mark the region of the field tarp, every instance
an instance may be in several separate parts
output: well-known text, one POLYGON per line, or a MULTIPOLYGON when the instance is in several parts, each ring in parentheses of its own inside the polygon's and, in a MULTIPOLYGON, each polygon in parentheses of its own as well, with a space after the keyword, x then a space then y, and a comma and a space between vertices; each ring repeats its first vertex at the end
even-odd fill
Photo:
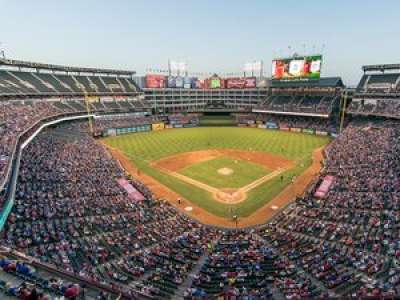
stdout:
POLYGON ((327 194, 329 190, 329 189, 333 183, 334 179, 334 177, 330 175, 325 176, 325 177, 320 185, 314 194, 315 197, 320 199, 324 198, 327 194))
POLYGON ((145 199, 143 195, 135 188, 129 183, 129 181, 124 178, 121 178, 117 180, 117 181, 120 186, 125 189, 125 190, 128 194, 128 197, 132 200, 136 202, 138 201, 142 201, 145 199))

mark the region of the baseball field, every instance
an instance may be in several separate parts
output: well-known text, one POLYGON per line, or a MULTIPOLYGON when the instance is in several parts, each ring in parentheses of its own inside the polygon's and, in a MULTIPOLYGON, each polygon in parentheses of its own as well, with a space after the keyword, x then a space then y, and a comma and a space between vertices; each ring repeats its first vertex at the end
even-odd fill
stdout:
POLYGON ((267 209, 268 204, 274 204, 276 210, 286 204, 284 198, 293 197, 304 189, 319 170, 320 161, 316 162, 316 155, 320 160, 323 147, 331 140, 327 137, 305 134, 253 128, 225 127, 197 127, 199 128, 172 129, 110 137, 102 141, 121 162, 125 168, 141 180, 155 192, 158 197, 166 198, 180 208, 204 221, 199 215, 207 215, 214 219, 210 224, 225 219, 231 220, 236 215, 240 220, 248 218, 258 212, 262 212, 261 208, 267 209), (297 188, 290 188, 297 183, 297 188), (315 166, 311 171, 310 165, 315 166), (303 178, 305 173, 308 178, 303 178), (281 197, 286 193, 286 197, 281 197))

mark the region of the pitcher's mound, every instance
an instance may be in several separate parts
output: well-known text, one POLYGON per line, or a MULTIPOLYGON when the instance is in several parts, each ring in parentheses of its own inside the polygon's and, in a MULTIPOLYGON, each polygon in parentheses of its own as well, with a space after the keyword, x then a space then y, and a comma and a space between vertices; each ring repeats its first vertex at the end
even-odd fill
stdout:
POLYGON ((225 167, 224 168, 218 169, 218 171, 217 172, 222 175, 231 175, 233 172, 233 170, 229 168, 225 167))

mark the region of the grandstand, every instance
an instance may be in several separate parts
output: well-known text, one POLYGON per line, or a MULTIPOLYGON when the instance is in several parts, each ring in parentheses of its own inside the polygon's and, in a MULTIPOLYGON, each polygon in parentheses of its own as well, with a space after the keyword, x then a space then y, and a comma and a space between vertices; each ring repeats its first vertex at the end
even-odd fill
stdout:
POLYGON ((388 65, 371 65, 362 67, 364 74, 361 79, 352 98, 351 103, 348 108, 348 112, 354 115, 377 116, 381 116, 393 118, 400 118, 400 65, 394 64, 390 64, 388 65))
POLYGON ((399 65, 367 66, 347 109, 345 128, 339 133, 338 124, 346 90, 340 77, 290 81, 284 80, 270 80, 267 86, 244 89, 228 89, 140 88, 131 77, 135 72, 49 65, 1 59, 0 76, 0 201, 2 208, 0 219, 2 234, 0 258, 0 299, 14 299, 38 293, 69 298, 85 295, 86 299, 233 299, 296 299, 356 297, 396 298, 400 293, 400 245, 399 241, 400 171, 399 76, 399 65), (329 136, 333 139, 324 152, 324 166, 303 194, 298 194, 295 200, 277 211, 271 219, 251 228, 208 226, 192 218, 179 207, 157 197, 147 185, 124 170, 96 138, 138 132, 160 131, 165 128, 188 128, 200 125, 203 113, 223 113, 238 126, 329 136), (89 130, 87 118, 92 119, 93 131, 89 130))
POLYGON ((271 94, 254 109, 253 112, 276 114, 317 117, 328 118, 333 114, 338 112, 339 104, 341 98, 341 94, 344 87, 342 80, 338 77, 334 78, 322 78, 318 80, 306 81, 288 81, 272 80, 270 84, 271 90, 271 94))
POLYGON ((82 96, 87 94, 99 96, 111 96, 115 95, 126 96, 138 96, 139 90, 132 77, 135 73, 134 71, 123 71, 88 68, 82 68, 61 66, 4 59, 0 59, 0 94, 2 98, 8 97, 15 98, 21 97, 26 98, 33 98, 53 96, 68 97, 82 96))

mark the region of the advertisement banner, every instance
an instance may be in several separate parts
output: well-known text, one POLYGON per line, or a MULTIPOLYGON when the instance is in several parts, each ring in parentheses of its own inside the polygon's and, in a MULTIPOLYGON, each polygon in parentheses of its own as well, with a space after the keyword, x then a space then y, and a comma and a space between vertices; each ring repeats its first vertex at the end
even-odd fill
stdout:
POLYGON ((289 131, 289 128, 284 126, 281 126, 279 129, 283 131, 289 131))
POLYGON ((176 128, 183 128, 183 125, 181 124, 174 124, 173 127, 176 128))
POLYGON ((257 128, 257 125, 255 124, 249 124, 248 127, 253 128, 257 128))
POLYGON ((258 124, 258 128, 262 129, 266 129, 266 125, 262 124, 258 124))
POLYGON ((194 77, 192 78, 191 79, 191 88, 194 89, 199 88, 197 85, 197 83, 198 79, 194 77))
POLYGON ((256 88, 256 78, 254 77, 249 77, 245 78, 245 86, 243 87, 248 88, 256 88))
POLYGON ((274 122, 267 122, 266 124, 266 128, 271 129, 278 129, 278 125, 274 122))
POLYGON ((136 127, 138 133, 139 132, 144 132, 151 131, 151 125, 140 125, 136 127))
POLYGON ((303 78, 316 79, 320 78, 322 62, 322 55, 314 55, 312 56, 303 56, 273 60, 272 65, 272 79, 299 79, 303 78))
POLYGON ((152 130, 155 131, 163 130, 165 127, 164 123, 154 123, 156 124, 152 124, 152 130))
POLYGON ((165 124, 165 129, 172 129, 173 127, 173 125, 167 124, 166 126, 165 124))
POLYGON ((210 81, 210 88, 212 89, 216 89, 221 87, 221 82, 219 78, 211 78, 210 81))
POLYGON ((176 82, 176 88, 183 88, 184 83, 183 78, 184 77, 178 76, 176 78, 175 84, 176 82))
POLYGON ((247 127, 247 124, 244 124, 240 123, 239 122, 238 127, 247 127))
POLYGON ((301 128, 290 128, 290 131, 295 132, 301 132, 301 128))
POLYGON ((328 134, 328 132, 324 131, 318 131, 317 129, 316 134, 316 135, 327 136, 328 134))
POLYGON ((228 78, 226 81, 226 88, 229 89, 239 89, 244 87, 245 83, 243 79, 241 78, 228 78))
POLYGON ((330 133, 330 134, 333 138, 337 138, 338 136, 338 134, 334 133, 330 133))
POLYGON ((186 89, 190 89, 191 87, 192 79, 189 77, 184 77, 183 82, 183 87, 186 89))
POLYGON ((305 133, 310 134, 314 134, 314 129, 303 129, 302 132, 305 133))
POLYGON ((166 77, 163 75, 155 75, 148 74, 145 78, 146 87, 149 88, 165 88, 166 86, 166 77))
POLYGON ((172 76, 168 76, 167 85, 168 88, 176 88, 176 77, 172 76))
POLYGON ((195 84, 195 88, 198 89, 203 89, 205 88, 205 84, 204 80, 196 80, 195 84))
POLYGON ((115 136, 116 134, 116 129, 112 128, 110 129, 108 129, 105 131, 107 136, 115 136))

